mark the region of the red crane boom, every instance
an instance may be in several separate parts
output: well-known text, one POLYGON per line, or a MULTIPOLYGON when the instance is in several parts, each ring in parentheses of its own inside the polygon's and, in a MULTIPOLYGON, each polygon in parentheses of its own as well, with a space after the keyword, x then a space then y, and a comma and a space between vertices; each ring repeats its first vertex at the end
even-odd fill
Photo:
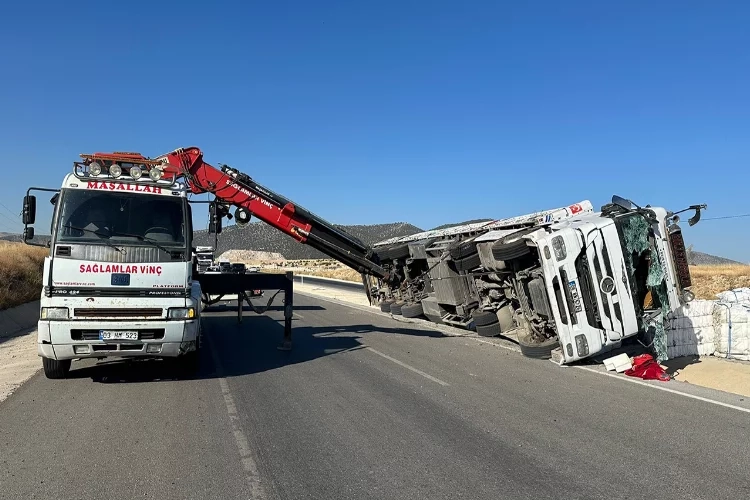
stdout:
POLYGON ((223 205, 232 205, 245 210, 259 219, 285 233, 301 243, 309 245, 365 275, 369 275, 388 280, 390 276, 387 270, 381 267, 377 254, 359 239, 341 230, 329 222, 254 181, 246 174, 227 166, 218 169, 203 160, 203 153, 197 146, 178 149, 153 159, 147 158, 139 153, 96 153, 82 156, 86 163, 96 162, 133 164, 148 171, 155 169, 161 170, 161 179, 183 179, 194 194, 211 193, 223 205))

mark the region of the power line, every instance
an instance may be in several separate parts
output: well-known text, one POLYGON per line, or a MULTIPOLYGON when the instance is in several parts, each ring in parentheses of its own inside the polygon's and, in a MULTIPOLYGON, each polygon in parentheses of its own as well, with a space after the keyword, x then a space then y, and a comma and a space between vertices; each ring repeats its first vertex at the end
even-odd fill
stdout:
POLYGON ((704 221, 709 220, 719 220, 726 219, 745 218, 750 217, 750 214, 737 214, 739 215, 734 215, 718 217, 706 218, 700 219, 704 221))
POLYGON ((15 213, 2 203, 0 201, 0 206, 4 208, 11 214, 19 219, 21 219, 20 215, 19 215, 16 213, 15 213))

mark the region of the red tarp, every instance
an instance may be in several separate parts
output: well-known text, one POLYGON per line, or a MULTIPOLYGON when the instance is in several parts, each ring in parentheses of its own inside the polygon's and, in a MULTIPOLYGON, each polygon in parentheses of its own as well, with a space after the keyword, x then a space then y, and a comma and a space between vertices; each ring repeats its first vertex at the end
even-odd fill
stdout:
POLYGON ((630 376, 637 377, 647 380, 655 380, 668 381, 672 378, 666 372, 654 359, 650 354, 643 354, 633 358, 633 363, 632 368, 625 371, 625 374, 630 376))

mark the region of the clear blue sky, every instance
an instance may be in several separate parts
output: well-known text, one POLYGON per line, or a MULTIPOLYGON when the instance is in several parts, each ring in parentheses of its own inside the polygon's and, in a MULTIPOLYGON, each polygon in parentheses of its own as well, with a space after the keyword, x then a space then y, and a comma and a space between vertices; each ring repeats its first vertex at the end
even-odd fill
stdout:
MULTIPOLYGON (((13 213, 0 207, 0 230, 19 229, 16 218, 24 191, 30 184, 56 187, 81 152, 131 150, 153 157, 181 146, 199 145, 209 162, 230 164, 316 213, 340 224, 404 221, 423 227, 473 218, 510 216, 589 198, 598 208, 615 193, 637 201, 676 209, 695 203, 709 203, 705 217, 750 213, 750 29, 750 5, 746 2, 603 2, 555 1, 503 2, 409 1, 351 2, 322 0, 291 2, 11 2, 2 8, 0 103, 0 142, 5 162, 5 179, 0 186, 0 199, 13 213)), ((750 262, 750 219, 706 221, 684 232, 696 249, 750 262)))

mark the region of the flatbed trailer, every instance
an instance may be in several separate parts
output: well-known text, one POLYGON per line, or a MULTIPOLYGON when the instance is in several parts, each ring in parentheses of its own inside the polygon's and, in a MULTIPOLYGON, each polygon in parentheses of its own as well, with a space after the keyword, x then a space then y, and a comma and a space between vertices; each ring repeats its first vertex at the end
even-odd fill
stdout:
POLYGON ((278 348, 282 350, 291 350, 293 303, 293 272, 283 274, 262 272, 249 274, 229 273, 197 273, 197 279, 200 283, 204 307, 209 307, 221 301, 225 295, 237 295, 237 317, 238 323, 242 323, 243 309, 243 302, 247 303, 257 314, 263 314, 269 307, 278 293, 284 292, 284 331, 282 344, 278 348), (264 307, 258 307, 251 302, 248 292, 255 290, 277 290, 264 307), (219 297, 211 299, 211 295, 219 297))

